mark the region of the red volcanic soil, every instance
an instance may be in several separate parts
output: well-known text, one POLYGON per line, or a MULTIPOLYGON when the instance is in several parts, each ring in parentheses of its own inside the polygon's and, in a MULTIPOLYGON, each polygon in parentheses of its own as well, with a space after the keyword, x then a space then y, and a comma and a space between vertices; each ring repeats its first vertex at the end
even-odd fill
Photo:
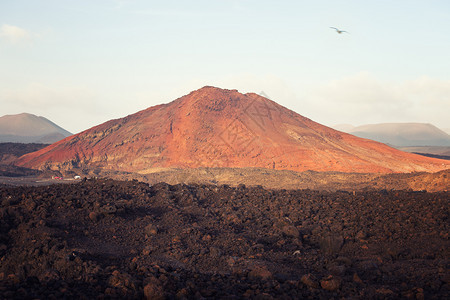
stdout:
POLYGON ((100 168, 145 173, 162 168, 235 167, 256 167, 282 170, 305 171, 376 172, 385 173, 422 171, 433 172, 450 168, 450 162, 416 155, 399 151, 380 143, 343 133, 317 123, 294 112, 268 99, 253 93, 242 94, 235 90, 226 90, 213 87, 204 87, 167 104, 155 106, 120 119, 110 121, 65 139, 37 152, 25 155, 18 160, 18 166, 40 169, 67 170, 75 168, 100 168))

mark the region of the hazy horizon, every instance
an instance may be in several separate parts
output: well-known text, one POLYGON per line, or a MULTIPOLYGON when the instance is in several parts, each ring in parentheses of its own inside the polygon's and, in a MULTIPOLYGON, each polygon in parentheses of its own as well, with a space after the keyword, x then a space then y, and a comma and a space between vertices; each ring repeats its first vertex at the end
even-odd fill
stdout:
POLYGON ((246 92, 264 93, 280 104, 324 125, 408 122, 430 123, 444 130, 450 129, 450 91, 450 41, 447 30, 450 26, 450 1, 313 1, 254 1, 250 0, 167 2, 128 0, 79 1, 75 2, 18 0, 0 2, 0 115, 16 114, 25 112, 45 117, 71 132, 76 133, 109 120, 122 117, 161 103, 167 103, 206 85, 246 92), (336 27, 349 32, 340 34, 329 27, 336 27))

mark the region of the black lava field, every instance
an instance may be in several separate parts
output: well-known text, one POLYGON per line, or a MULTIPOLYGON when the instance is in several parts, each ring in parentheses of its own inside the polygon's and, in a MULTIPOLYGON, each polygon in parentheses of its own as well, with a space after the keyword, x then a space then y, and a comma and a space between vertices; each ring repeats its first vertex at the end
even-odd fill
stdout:
POLYGON ((118 181, 98 179, 84 180, 75 184, 63 184, 35 187, 0 187, 0 299, 295 299, 450 299, 449 192, 377 191, 358 191, 268 190, 261 187, 200 185, 170 185, 161 183, 152 186, 136 181, 118 181))

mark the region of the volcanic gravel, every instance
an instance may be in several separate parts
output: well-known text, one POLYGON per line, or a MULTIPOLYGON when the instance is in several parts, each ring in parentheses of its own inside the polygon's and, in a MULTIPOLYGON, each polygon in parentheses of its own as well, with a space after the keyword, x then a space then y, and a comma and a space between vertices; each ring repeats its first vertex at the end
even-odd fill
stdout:
POLYGON ((15 299, 103 299, 126 298, 169 299, 239 299, 243 298, 266 299, 343 299, 448 299, 450 295, 449 191, 435 193, 404 191, 325 192, 308 190, 266 190, 261 187, 198 185, 170 185, 162 183, 151 186, 137 181, 118 181, 98 179, 67 185, 63 184, 37 187, 1 187, 0 232, 0 298, 15 299))

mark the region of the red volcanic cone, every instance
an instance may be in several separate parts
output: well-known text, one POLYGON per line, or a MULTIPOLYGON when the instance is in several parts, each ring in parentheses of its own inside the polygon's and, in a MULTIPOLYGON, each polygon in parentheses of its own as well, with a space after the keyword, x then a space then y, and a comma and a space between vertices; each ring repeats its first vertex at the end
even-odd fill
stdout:
POLYGON ((234 167, 252 167, 301 171, 382 172, 380 173, 423 171, 432 172, 450 168, 450 162, 420 156, 399 151, 384 144, 360 138, 326 127, 300 115, 268 99, 253 93, 242 94, 235 90, 226 90, 213 87, 204 87, 167 104, 152 107, 121 119, 112 120, 65 139, 39 151, 25 155, 19 159, 18 165, 32 168, 66 170, 73 168, 101 168, 144 173, 163 168, 234 167))

